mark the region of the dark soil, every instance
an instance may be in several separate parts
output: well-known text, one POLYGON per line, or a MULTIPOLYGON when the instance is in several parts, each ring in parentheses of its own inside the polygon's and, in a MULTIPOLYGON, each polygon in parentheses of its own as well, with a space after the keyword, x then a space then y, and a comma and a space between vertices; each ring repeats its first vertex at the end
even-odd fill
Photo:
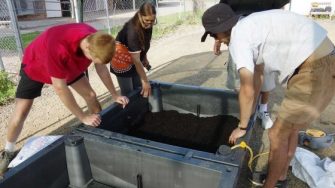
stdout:
POLYGON ((228 140, 231 133, 237 126, 239 121, 236 117, 225 115, 221 115, 210 117, 198 117, 192 114, 182 114, 175 111, 161 111, 163 112, 154 113, 150 112, 146 113, 142 121, 129 129, 128 135, 164 143, 198 150, 215 153, 220 145, 229 145, 228 140))

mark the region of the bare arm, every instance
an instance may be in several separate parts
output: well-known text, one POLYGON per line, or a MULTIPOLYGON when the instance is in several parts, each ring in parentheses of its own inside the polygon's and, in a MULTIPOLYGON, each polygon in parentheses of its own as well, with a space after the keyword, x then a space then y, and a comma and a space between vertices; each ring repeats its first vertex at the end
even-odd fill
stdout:
POLYGON ((95 64, 96 71, 99 77, 102 81, 105 86, 111 94, 113 99, 114 100, 118 103, 122 104, 123 108, 128 104, 129 100, 127 97, 118 95, 118 94, 116 91, 115 86, 113 82, 109 72, 108 69, 105 64, 95 64))
POLYGON ((239 99, 240 109, 240 126, 244 128, 246 128, 248 124, 251 115, 253 111, 253 105, 255 96, 254 81, 254 74, 245 68, 241 68, 239 71, 241 84, 240 85, 239 99))
POLYGON ((113 82, 109 72, 106 66, 107 65, 101 64, 94 64, 96 69, 96 71, 99 77, 105 86, 111 94, 113 98, 118 96, 118 93, 117 93, 113 82))
POLYGON ((141 94, 144 96, 142 97, 147 97, 151 95, 151 87, 148 79, 144 70, 144 68, 140 60, 140 53, 131 53, 132 59, 134 63, 137 73, 138 73, 141 80, 142 85, 142 89, 141 94))
MULTIPOLYGON (((256 103, 256 99, 259 94, 260 89, 262 84, 262 80, 264 67, 264 65, 263 64, 255 66, 255 69, 254 74, 250 71, 245 68, 241 68, 239 71, 240 75, 240 90, 239 94, 240 114, 240 122, 239 127, 243 128, 247 128, 248 124, 249 121, 251 116, 254 111, 256 103)), ((236 128, 232 133, 229 139, 230 144, 231 143, 235 143, 237 139, 245 135, 246 131, 239 128, 236 128)))
POLYGON ((60 79, 52 77, 51 76, 52 84, 52 85, 56 93, 59 97, 63 103, 71 112, 74 115, 83 123, 87 125, 96 126, 100 125, 101 120, 99 115, 95 114, 88 115, 83 112, 76 101, 71 91, 68 87, 66 83, 65 79, 60 79))

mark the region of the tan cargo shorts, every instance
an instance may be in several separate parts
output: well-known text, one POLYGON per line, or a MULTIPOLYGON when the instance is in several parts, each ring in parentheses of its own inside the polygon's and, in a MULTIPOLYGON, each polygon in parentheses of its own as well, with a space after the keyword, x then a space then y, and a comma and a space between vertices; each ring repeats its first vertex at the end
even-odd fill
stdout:
POLYGON ((285 92, 285 96, 278 111, 278 116, 280 119, 288 122, 294 124, 295 128, 303 128, 309 125, 313 121, 319 117, 321 113, 327 106, 333 98, 335 91, 335 53, 334 52, 316 61, 303 63, 296 71, 290 79, 287 85, 287 89, 285 92))

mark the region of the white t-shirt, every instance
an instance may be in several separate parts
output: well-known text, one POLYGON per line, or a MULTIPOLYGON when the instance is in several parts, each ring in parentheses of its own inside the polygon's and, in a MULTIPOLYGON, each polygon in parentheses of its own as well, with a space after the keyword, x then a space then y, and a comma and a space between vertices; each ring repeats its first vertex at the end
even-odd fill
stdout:
POLYGON ((238 70, 243 67, 247 68, 249 71, 254 72, 254 65, 264 63, 265 73, 278 72, 279 82, 284 83, 290 74, 312 54, 326 37, 327 35, 327 31, 310 19, 285 10, 270 10, 261 12, 254 13, 240 20, 232 29, 229 50, 233 60, 236 64, 238 70))

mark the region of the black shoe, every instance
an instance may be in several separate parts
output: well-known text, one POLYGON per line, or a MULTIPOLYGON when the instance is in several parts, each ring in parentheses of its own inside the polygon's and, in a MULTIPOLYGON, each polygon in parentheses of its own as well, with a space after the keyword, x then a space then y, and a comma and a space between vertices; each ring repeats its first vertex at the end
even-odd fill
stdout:
POLYGON ((0 156, 0 176, 4 176, 2 175, 8 170, 8 166, 10 163, 15 157, 17 153, 18 152, 13 152, 3 151, 0 156))
MULTIPOLYGON (((250 178, 248 178, 251 183, 257 186, 263 186, 265 182, 267 175, 265 172, 255 171, 257 172, 253 172, 249 177, 250 178)), ((286 178, 285 180, 278 180, 275 186, 275 188, 286 188, 288 187, 288 183, 286 178)))

